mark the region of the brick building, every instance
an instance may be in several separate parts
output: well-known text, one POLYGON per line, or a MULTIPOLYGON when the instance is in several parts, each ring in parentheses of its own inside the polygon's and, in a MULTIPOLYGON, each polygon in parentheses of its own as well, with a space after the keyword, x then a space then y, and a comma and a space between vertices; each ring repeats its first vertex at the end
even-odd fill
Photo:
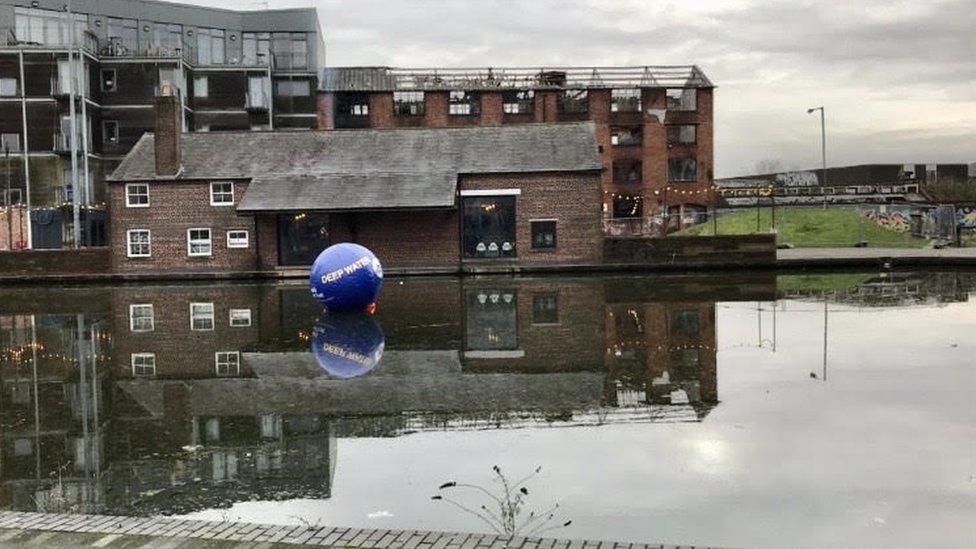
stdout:
POLYGON ((495 68, 475 69, 409 69, 382 67, 326 67, 321 81, 318 110, 321 129, 366 128, 500 126, 530 123, 592 120, 601 152, 602 207, 608 228, 620 232, 640 232, 641 218, 667 211, 674 214, 700 212, 713 202, 713 85, 699 68, 694 66, 675 67, 585 67, 542 69, 495 68))
POLYGON ((154 128, 153 103, 165 81, 171 83, 182 100, 183 127, 188 131, 314 128, 317 122, 315 92, 324 57, 324 41, 315 8, 240 11, 149 0, 72 0, 70 15, 62 0, 0 0, 0 141, 11 151, 10 173, 13 189, 1 191, 0 205, 23 204, 46 210, 28 237, 33 248, 57 248, 72 238, 72 202, 81 203, 81 237, 86 245, 104 245, 104 179, 143 135, 154 128))
POLYGON ((254 271, 309 266, 322 249, 336 242, 358 242, 374 250, 387 268, 426 268, 455 273, 463 264, 599 264, 602 254, 600 199, 601 161, 593 122, 548 123, 447 129, 367 129, 325 132, 260 132, 182 133, 179 97, 164 94, 157 102, 157 132, 143 137, 108 180, 113 269, 119 272, 254 271))

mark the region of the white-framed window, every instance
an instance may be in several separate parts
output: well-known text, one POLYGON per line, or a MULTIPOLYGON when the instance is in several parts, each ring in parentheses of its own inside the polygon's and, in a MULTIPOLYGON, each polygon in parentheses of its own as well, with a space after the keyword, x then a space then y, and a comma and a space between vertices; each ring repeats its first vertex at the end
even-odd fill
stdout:
POLYGON ((211 206, 219 206, 234 205, 234 186, 233 182, 212 182, 210 188, 211 206))
POLYGON ((190 304, 190 323, 192 331, 210 331, 214 330, 215 317, 214 312, 214 304, 211 302, 195 302, 190 304))
POLYGON ((146 257, 151 257, 151 232, 147 229, 134 229, 127 231, 127 256, 131 258, 146 257))
POLYGON ((228 376, 240 376, 240 353, 237 351, 229 352, 215 352, 215 371, 217 376, 227 377, 228 376))
POLYGON ((187 230, 187 252, 189 257, 207 257, 212 255, 212 236, 211 229, 207 228, 192 228, 187 230))
POLYGON ((395 91, 393 95, 394 103, 394 112, 396 116, 423 116, 425 109, 425 97, 423 91, 395 91))
POLYGON ((133 377, 152 377, 156 375, 156 357, 155 353, 132 353, 130 356, 133 377))
POLYGON ((198 76, 194 77, 193 84, 193 92, 195 98, 207 98, 209 90, 208 83, 208 76, 198 76))
POLYGON ((150 201, 149 188, 148 184, 128 184, 125 186, 126 206, 131 208, 146 207, 150 207, 150 201))
POLYGON ((130 312, 130 332, 149 332, 154 330, 154 306, 151 304, 131 304, 129 308, 130 312))
POLYGON ((227 248, 248 248, 249 244, 249 234, 247 230, 231 230, 227 232, 227 248))
POLYGON ((229 314, 229 322, 231 327, 246 327, 251 326, 251 309, 230 309, 229 314))
POLYGON ((470 116, 479 114, 480 96, 476 93, 459 90, 453 90, 449 92, 449 114, 456 116, 470 116))

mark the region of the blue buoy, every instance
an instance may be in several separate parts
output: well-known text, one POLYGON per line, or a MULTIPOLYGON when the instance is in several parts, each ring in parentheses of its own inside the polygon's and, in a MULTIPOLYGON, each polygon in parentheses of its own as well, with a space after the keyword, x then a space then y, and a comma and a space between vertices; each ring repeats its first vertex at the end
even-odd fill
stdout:
POLYGON ((361 312, 327 314, 319 321, 313 331, 312 344, 312 351, 319 366, 334 378, 347 379, 361 376, 373 370, 382 359, 385 343, 385 337, 380 327, 373 317, 361 312))
POLYGON ((382 266, 374 254, 365 247, 351 243, 340 243, 327 248, 318 256, 313 265, 310 278, 312 296, 329 312, 362 311, 376 301, 382 286, 383 277, 382 266))

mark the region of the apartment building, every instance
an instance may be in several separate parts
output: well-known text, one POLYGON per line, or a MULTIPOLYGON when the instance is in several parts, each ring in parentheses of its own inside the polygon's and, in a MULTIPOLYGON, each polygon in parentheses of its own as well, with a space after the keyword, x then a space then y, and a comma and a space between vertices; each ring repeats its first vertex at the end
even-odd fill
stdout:
POLYGON ((10 172, 11 190, 3 192, 2 205, 24 204, 32 209, 31 247, 59 247, 71 221, 70 207, 76 200, 83 205, 82 237, 86 243, 104 242, 104 180, 144 133, 154 131, 153 104, 164 82, 170 83, 180 99, 185 131, 276 129, 308 129, 316 127, 316 91, 319 71, 324 61, 324 43, 315 8, 248 11, 209 8, 149 0, 72 0, 69 11, 61 0, 0 0, 0 139, 12 158, 0 167, 10 172))
POLYGON ((676 214, 704 211, 713 201, 713 84, 697 66, 631 67, 416 69, 381 67, 328 67, 322 75, 318 108, 320 129, 367 128, 448 127, 480 125, 499 125, 590 120, 595 124, 602 163, 602 207, 605 225, 641 230, 643 217, 667 212, 676 214))

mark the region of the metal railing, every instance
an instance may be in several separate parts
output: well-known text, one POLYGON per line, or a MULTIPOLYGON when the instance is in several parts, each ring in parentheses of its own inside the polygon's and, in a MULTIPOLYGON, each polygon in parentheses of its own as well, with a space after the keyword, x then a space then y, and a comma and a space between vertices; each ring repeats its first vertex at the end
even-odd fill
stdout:
POLYGON ((698 66, 681 66, 575 67, 535 67, 431 68, 360 67, 339 67, 325 69, 322 85, 326 91, 408 90, 486 89, 507 88, 547 88, 560 89, 660 87, 686 88, 711 87, 711 83, 698 66))
POLYGON ((651 238, 726 235, 776 234, 778 244, 802 247, 924 247, 940 245, 965 245, 976 242, 976 218, 976 208, 968 209, 950 205, 902 204, 877 203, 873 204, 833 204, 824 209, 823 204, 779 206, 765 204, 759 207, 725 208, 672 208, 672 211, 636 217, 608 218, 603 219, 604 235, 616 237, 647 237, 651 238))

